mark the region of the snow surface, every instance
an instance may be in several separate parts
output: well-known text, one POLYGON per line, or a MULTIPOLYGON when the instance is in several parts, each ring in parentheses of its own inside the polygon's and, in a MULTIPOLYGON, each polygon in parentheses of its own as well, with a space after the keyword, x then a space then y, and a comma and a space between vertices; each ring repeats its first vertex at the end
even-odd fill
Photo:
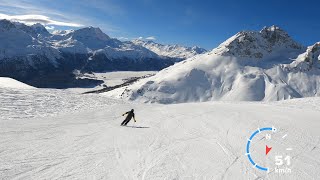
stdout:
POLYGON ((56 90, 16 90, 0 89, 0 179, 153 179, 260 179, 317 179, 320 175, 319 167, 320 159, 320 131, 319 111, 320 98, 309 98, 269 103, 253 102, 217 102, 195 103, 168 105, 154 104, 141 104, 134 102, 127 102, 98 95, 79 95, 68 91, 56 90), (265 139, 255 139, 251 150, 255 161, 263 165, 273 165, 275 155, 281 155, 290 154, 292 158, 291 174, 281 175, 272 170, 268 173, 254 169, 245 155, 245 151, 247 139, 256 128, 274 126, 279 130, 273 137, 273 141, 267 144, 273 148, 266 157, 264 153, 265 139), (118 126, 124 118, 120 115, 131 108, 135 108, 137 123, 130 122, 128 127, 118 126), (289 154, 285 149, 289 147, 293 149, 289 154), (286 140, 281 139, 287 133, 286 140))
POLYGON ((40 117, 55 116, 59 114, 64 114, 69 113, 76 112, 80 109, 84 110, 89 109, 93 109, 105 106, 110 104, 110 99, 102 98, 94 94, 90 94, 85 96, 78 93, 73 90, 67 90, 39 89, 35 90, 31 89, 24 90, 13 88, 0 88, 0 94, 1 98, 0 103, 1 104, 0 109, 0 120, 15 120, 40 117))
POLYGON ((33 89, 36 88, 29 85, 23 83, 11 78, 5 77, 0 77, 0 88, 4 88, 17 89, 33 89))

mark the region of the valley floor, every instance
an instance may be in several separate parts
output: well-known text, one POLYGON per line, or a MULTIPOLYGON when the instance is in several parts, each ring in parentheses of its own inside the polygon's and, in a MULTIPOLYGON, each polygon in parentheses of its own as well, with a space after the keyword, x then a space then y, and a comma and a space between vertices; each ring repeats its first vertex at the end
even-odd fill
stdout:
POLYGON ((38 89, 24 90, 0 89, 0 179, 147 179, 278 179, 317 179, 320 175, 320 105, 320 98, 310 98, 268 103, 236 102, 216 102, 169 105, 149 104, 142 104, 112 99, 99 95, 82 95, 73 92, 60 90, 42 90, 38 89), (258 127, 276 126, 279 130, 273 135, 273 139, 268 141, 261 136, 253 141, 251 152, 255 161, 261 165, 273 167, 275 155, 284 155, 289 154, 292 158, 290 167, 292 172, 288 174, 279 174, 273 169, 268 173, 255 169, 245 156, 247 139, 258 127), (119 126, 124 118, 120 115, 131 108, 135 108, 137 123, 130 122, 128 127, 119 126), (267 156, 263 153, 266 142, 273 148, 267 156), (288 153, 285 149, 289 147, 294 149, 288 153), (287 138, 282 138, 287 133, 287 138))

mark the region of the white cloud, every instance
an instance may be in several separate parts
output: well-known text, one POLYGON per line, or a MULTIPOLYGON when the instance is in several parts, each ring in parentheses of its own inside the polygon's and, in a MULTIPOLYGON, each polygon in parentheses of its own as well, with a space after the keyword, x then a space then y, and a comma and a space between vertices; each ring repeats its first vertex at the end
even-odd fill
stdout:
POLYGON ((155 36, 151 36, 144 39, 148 40, 152 40, 152 41, 156 40, 156 37, 155 36))
POLYGON ((150 36, 145 38, 141 36, 140 37, 134 38, 131 39, 134 40, 148 40, 155 41, 156 39, 156 37, 154 36, 150 36))
POLYGON ((117 38, 117 39, 125 41, 129 40, 129 38, 125 37, 121 37, 117 38))
POLYGON ((13 21, 17 21, 29 25, 37 23, 40 23, 46 25, 66 26, 69 27, 82 27, 83 25, 81 24, 69 22, 65 22, 53 20, 46 16, 42 15, 36 15, 32 14, 24 15, 11 15, 1 14, 0 12, 0 19, 5 19, 13 21))
MULTIPOLYGON (((39 15, 43 15, 46 17, 50 17, 49 20, 53 19, 57 22, 68 23, 68 27, 94 26, 99 27, 106 32, 118 32, 122 31, 119 27, 109 23, 104 19, 101 20, 91 16, 87 12, 88 7, 93 8, 97 11, 103 11, 104 14, 108 16, 114 16, 125 15, 126 11, 120 6, 116 2, 112 2, 109 0, 102 1, 96 0, 83 0, 77 1, 77 8, 71 8, 70 11, 61 10, 58 6, 72 5, 74 1, 66 2, 66 4, 57 3, 55 7, 50 5, 51 1, 49 0, 38 1, 30 0, 0 0, 0 14, 2 13, 8 15, 28 15, 32 14, 39 15), (80 26, 74 26, 76 25, 82 25, 80 26)), ((49 24, 38 22, 45 25, 52 25, 56 27, 59 26, 66 26, 62 25, 49 24)), ((65 29, 71 29, 69 28, 62 28, 65 29)), ((28 24, 34 24, 29 22, 28 24)))
POLYGON ((54 30, 56 28, 53 26, 46 26, 44 27, 48 30, 54 30))

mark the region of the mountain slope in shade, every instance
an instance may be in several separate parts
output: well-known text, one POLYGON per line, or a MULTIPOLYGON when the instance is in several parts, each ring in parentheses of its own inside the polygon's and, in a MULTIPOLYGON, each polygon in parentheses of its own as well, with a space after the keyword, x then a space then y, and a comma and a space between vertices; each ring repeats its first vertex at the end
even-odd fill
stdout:
POLYGON ((241 36, 236 35, 224 42, 217 48, 208 53, 190 58, 182 62, 176 64, 161 71, 153 77, 143 80, 126 88, 121 89, 106 93, 107 95, 146 102, 173 103, 225 100, 230 101, 272 101, 303 97, 320 96, 320 72, 318 64, 319 60, 319 43, 309 47, 307 50, 296 43, 282 31, 276 31, 280 28, 274 27, 269 27, 270 33, 275 29, 274 34, 269 36, 262 36, 265 29, 259 32, 243 32, 241 36), (246 41, 249 37, 250 41, 246 41), (248 54, 246 50, 250 50, 248 54), (255 56, 260 53, 262 55, 255 56))
POLYGON ((179 60, 177 61, 182 60, 192 57, 196 55, 201 54, 206 52, 206 50, 202 48, 196 46, 192 47, 187 47, 179 45, 164 45, 150 41, 145 41, 138 39, 132 41, 134 44, 142 46, 157 54, 161 56, 173 58, 179 60))

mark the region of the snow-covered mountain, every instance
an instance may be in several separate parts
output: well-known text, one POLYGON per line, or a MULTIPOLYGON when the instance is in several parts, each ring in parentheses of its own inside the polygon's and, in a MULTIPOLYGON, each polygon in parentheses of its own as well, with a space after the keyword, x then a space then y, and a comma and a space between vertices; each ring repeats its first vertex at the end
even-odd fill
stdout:
POLYGON ((39 37, 39 35, 44 37, 49 36, 51 35, 43 25, 39 23, 37 23, 31 26, 38 35, 39 37))
POLYGON ((140 39, 136 39, 132 41, 134 44, 142 46, 157 54, 161 56, 168 57, 175 59, 177 60, 175 61, 180 61, 194 56, 200 54, 207 52, 206 50, 197 46, 191 47, 187 47, 179 45, 165 45, 153 42, 154 41, 145 41, 140 39))
POLYGON ((1 38, 0 47, 0 63, 2 64, 5 60, 13 58, 23 57, 27 59, 35 55, 42 55, 48 58, 55 67, 56 64, 55 59, 61 58, 60 57, 58 50, 53 47, 47 46, 42 40, 38 38, 38 35, 36 26, 27 26, 23 24, 19 23, 13 23, 9 21, 5 20, 0 20, 0 40, 1 38))
MULTIPOLYGON (((39 87, 51 87, 48 85, 53 79, 57 80, 54 86, 56 86, 64 75, 70 77, 70 82, 75 80, 71 72, 76 69, 83 71, 99 71, 130 70, 159 70, 174 64, 176 59, 163 56, 142 46, 129 41, 123 42, 110 37, 101 31, 101 29, 93 27, 87 27, 76 30, 60 31, 56 31, 52 34, 48 32, 44 26, 40 24, 36 24, 29 26, 22 23, 7 21, 9 20, 0 20, 0 76, 8 76, 39 87), (49 79, 48 76, 55 76, 49 79)), ((64 78, 61 83, 66 83, 64 78)))
POLYGON ((240 32, 233 36, 210 52, 190 58, 165 69, 154 76, 136 83, 128 87, 110 92, 106 93, 108 95, 146 102, 173 103, 224 100, 237 101, 270 101, 304 97, 316 96, 320 96, 320 72, 318 64, 319 60, 319 42, 307 49, 294 41, 286 32, 275 26, 263 29, 259 32, 240 32))
MULTIPOLYGON (((89 53, 93 55, 97 54, 101 54, 105 55, 109 59, 114 59, 127 58, 132 60, 151 59, 159 59, 161 62, 161 58, 155 53, 141 46, 134 44, 130 42, 124 42, 117 40, 119 39, 111 38, 102 32, 100 28, 88 27, 77 30, 65 31, 55 32, 53 36, 48 39, 52 46, 58 49, 63 52, 74 53, 89 53)), ((91 56, 90 60, 94 59, 91 56)))

